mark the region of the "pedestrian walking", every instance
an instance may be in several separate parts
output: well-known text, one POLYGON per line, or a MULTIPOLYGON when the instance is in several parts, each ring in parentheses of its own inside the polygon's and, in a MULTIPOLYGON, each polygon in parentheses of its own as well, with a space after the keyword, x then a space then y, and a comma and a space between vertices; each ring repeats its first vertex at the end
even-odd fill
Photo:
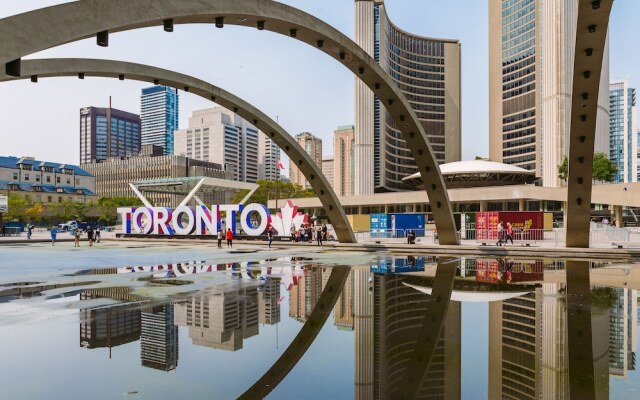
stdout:
POLYGON ((315 231, 317 243, 318 246, 322 246, 323 244, 322 240, 323 240, 322 226, 318 226, 315 231))
POLYGON ((95 235, 95 241, 96 243, 100 243, 101 239, 101 228, 99 226, 96 228, 95 235))
POLYGON ((92 247, 94 240, 94 232, 93 228, 89 225, 86 231, 89 244, 90 247, 92 247))
POLYGON ((222 229, 218 229, 217 236, 217 240, 218 248, 222 248, 222 246, 223 234, 222 229))
POLYGON ((232 247, 233 233, 229 227, 226 232, 226 236, 227 244, 228 247, 232 247))
POLYGON ((52 246, 56 245, 55 244, 56 239, 58 231, 57 230, 55 226, 51 229, 50 233, 52 246))
POLYGON ((503 223, 504 222, 500 221, 497 227, 498 235, 498 241, 496 244, 497 246, 501 246, 503 241, 503 236, 504 230, 503 223))
POLYGON ((509 221, 508 223, 507 221, 506 235, 505 244, 509 241, 510 241, 512 245, 514 244, 513 239, 513 233, 512 226, 509 221))
POLYGON ((323 223, 322 226, 322 230, 321 228, 322 234, 322 240, 327 241, 327 228, 326 223, 323 223))
POLYGON ((80 239, 81 233, 80 228, 76 228, 73 232, 74 238, 74 247, 80 247, 80 239))
POLYGON ((270 226, 267 232, 268 240, 268 246, 270 249, 272 244, 273 238, 273 231, 271 227, 270 226))
POLYGON ((29 224, 28 223, 26 227, 27 229, 27 239, 30 240, 32 235, 33 225, 29 224))

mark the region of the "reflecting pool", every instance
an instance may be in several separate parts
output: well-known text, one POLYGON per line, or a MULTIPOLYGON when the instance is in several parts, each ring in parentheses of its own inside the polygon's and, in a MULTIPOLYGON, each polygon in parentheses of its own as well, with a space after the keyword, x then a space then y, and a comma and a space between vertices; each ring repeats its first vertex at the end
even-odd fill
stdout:
POLYGON ((19 272, 0 262, 0 399, 103 399, 126 398, 153 399, 197 398, 350 399, 485 399, 638 398, 640 379, 635 364, 638 336, 638 289, 640 285, 640 264, 581 260, 446 257, 306 251, 290 255, 257 251, 198 255, 196 261, 175 261, 186 253, 165 254, 169 263, 117 260, 109 267, 102 262, 19 272))

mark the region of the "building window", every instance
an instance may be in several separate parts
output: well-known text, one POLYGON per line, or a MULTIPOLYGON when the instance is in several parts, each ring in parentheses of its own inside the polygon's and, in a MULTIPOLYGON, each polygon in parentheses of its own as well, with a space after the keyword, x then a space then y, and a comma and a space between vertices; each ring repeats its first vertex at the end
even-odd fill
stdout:
POLYGON ((61 182, 61 178, 60 177, 56 177, 56 182, 59 184, 61 182))
POLYGON ((13 173, 13 179, 16 180, 18 179, 18 173, 13 173))
POLYGON ((36 176, 35 178, 36 182, 40 182, 40 176, 36 176))
POLYGON ((58 196, 58 201, 60 204, 63 200, 63 197, 62 196, 58 196))
POLYGON ((25 174, 25 181, 29 181, 29 174, 25 174))
POLYGON ((51 178, 52 177, 48 176, 47 175, 46 180, 49 184, 51 182, 51 178))
POLYGON ((52 198, 52 196, 47 196, 47 202, 50 203, 53 201, 52 198))
POLYGON ((67 179, 67 184, 70 184, 70 179, 67 179))

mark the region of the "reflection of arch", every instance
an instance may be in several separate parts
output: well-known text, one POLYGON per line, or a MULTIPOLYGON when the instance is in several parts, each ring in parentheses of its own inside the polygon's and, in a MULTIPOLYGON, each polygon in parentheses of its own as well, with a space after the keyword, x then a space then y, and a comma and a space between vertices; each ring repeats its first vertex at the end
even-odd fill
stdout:
POLYGON ((440 244, 454 244, 458 243, 449 197, 424 129, 404 96, 388 74, 361 48, 349 38, 324 22, 300 10, 269 0, 218 0, 213 4, 205 1, 143 0, 85 0, 40 9, 0 20, 0 37, 12 39, 0 42, 0 64, 6 64, 7 73, 20 75, 20 58, 45 49, 97 35, 100 45, 108 45, 108 33, 153 26, 164 25, 166 30, 173 30, 173 24, 194 23, 215 23, 218 28, 226 24, 256 27, 261 30, 265 29, 295 38, 320 49, 340 62, 356 74, 381 100, 393 118, 401 127, 403 136, 412 152, 424 182, 438 231, 440 244), (27 29, 36 25, 39 29, 27 29))
POLYGON ((607 34, 609 18, 613 0, 600 0, 596 1, 580 1, 578 6, 577 33, 574 64, 570 136, 569 141, 569 166, 566 214, 566 247, 589 247, 592 180, 592 165, 594 153, 597 107, 603 56, 607 34))
POLYGON ((300 331, 289 346, 271 368, 246 391, 238 398, 243 399, 261 399, 267 396, 288 374, 302 357, 314 341, 328 318, 343 289, 345 283, 352 269, 348 267, 333 267, 329 278, 318 301, 311 314, 300 331))
MULTIPOLYGON (((356 241, 350 225, 336 195, 319 168, 295 140, 279 125, 265 114, 245 101, 222 89, 190 76, 162 69, 140 64, 107 60, 79 59, 40 59, 40 60, 22 60, 23 79, 32 76, 48 77, 53 76, 74 76, 81 73, 85 76, 116 77, 123 75, 129 79, 152 82, 157 81, 161 84, 183 89, 217 103, 235 112, 258 127, 262 131, 274 140, 278 145, 293 161, 298 160, 298 166, 318 195, 335 229, 339 242, 352 243, 356 241)), ((0 82, 18 78, 0 75, 0 82)))

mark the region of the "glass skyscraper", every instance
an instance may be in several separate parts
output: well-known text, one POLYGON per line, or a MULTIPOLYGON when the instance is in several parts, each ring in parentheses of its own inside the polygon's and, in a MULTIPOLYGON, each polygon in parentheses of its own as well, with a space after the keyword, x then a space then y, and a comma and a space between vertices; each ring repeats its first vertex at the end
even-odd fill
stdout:
POLYGON ((179 98, 176 90, 172 88, 164 86, 155 86, 142 89, 141 98, 141 145, 151 144, 163 147, 165 155, 172 155, 174 151, 174 132, 178 129, 179 119, 179 98))
POLYGON ((635 132, 637 131, 634 113, 635 101, 635 89, 629 87, 628 81, 613 82, 609 85, 610 131, 610 136, 609 158, 618 168, 617 172, 614 177, 613 182, 620 183, 637 182, 638 158, 638 142, 635 132))
POLYGON ((80 164, 86 164, 98 161, 103 161, 110 157, 117 157, 131 155, 137 155, 140 151, 140 129, 141 123, 139 115, 111 108, 84 107, 80 111, 80 164))

